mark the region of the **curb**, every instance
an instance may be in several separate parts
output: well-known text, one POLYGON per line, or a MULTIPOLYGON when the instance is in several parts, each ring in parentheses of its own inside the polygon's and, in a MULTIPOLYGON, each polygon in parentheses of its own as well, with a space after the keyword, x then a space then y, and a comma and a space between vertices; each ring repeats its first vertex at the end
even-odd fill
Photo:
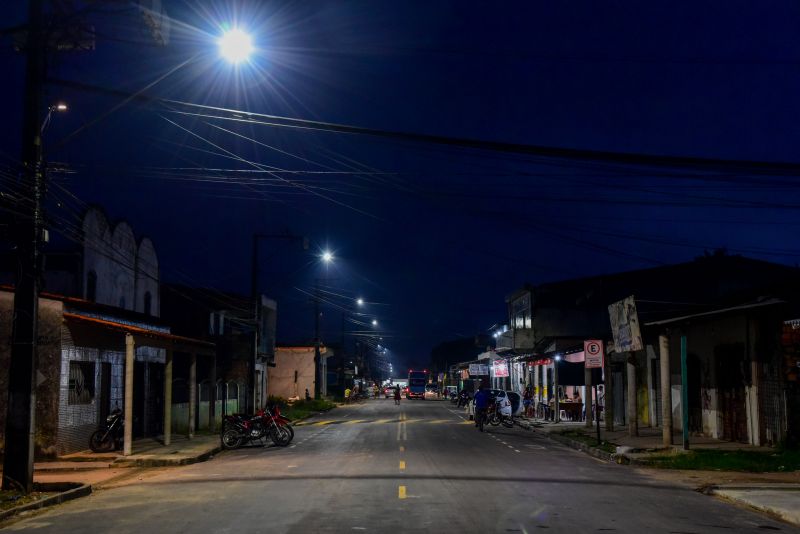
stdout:
POLYGON ((221 445, 217 445, 212 449, 195 456, 172 459, 158 458, 143 458, 135 459, 121 458, 115 461, 111 466, 122 467, 157 467, 180 466, 189 465, 206 461, 210 459, 215 455, 222 451, 221 445))
POLYGON ((798 491, 798 488, 791 489, 789 488, 760 488, 756 486, 729 488, 726 486, 717 486, 713 485, 705 489, 705 494, 721 499, 725 501, 747 507, 753 510, 772 516, 792 525, 800 525, 797 517, 785 510, 767 505, 757 504, 747 500, 727 495, 718 492, 723 492, 727 489, 737 490, 754 489, 765 489, 783 491, 798 491))
MULTIPOLYGON (((37 501, 16 507, 0 512, 0 522, 20 513, 51 506, 89 495, 93 492, 91 484, 84 484, 62 492, 52 496, 41 499, 37 501)), ((35 485, 39 491, 47 491, 48 487, 52 487, 55 491, 66 486, 75 486, 75 484, 69 483, 44 483, 35 485)))
POLYGON ((528 429, 543 435, 549 439, 555 441, 574 449, 581 451, 591 456, 610 462, 616 463, 622 465, 639 465, 638 460, 633 460, 624 454, 610 453, 589 445, 585 443, 565 436, 536 429, 532 424, 528 429))

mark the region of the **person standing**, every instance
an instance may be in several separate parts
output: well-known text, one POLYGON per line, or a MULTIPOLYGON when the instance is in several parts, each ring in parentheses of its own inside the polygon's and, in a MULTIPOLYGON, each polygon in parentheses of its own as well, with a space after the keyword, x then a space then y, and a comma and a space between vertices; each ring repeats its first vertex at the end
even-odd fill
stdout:
POLYGON ((532 408, 533 394, 530 385, 525 388, 523 395, 523 402, 525 417, 529 419, 532 415, 532 408))
POLYGON ((396 385, 394 391, 394 397, 395 405, 400 405, 401 395, 401 393, 399 385, 396 385))

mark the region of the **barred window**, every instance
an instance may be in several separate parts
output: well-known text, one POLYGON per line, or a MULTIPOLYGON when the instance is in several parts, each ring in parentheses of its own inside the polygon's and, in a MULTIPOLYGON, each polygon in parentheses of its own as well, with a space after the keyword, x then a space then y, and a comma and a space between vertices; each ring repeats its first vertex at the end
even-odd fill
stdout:
POLYGON ((70 361, 68 404, 89 404, 94 400, 95 392, 95 362, 70 361))

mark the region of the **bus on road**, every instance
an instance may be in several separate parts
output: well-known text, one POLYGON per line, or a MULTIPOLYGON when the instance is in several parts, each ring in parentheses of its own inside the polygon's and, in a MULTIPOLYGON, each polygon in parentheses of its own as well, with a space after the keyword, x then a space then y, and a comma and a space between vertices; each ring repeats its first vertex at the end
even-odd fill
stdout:
POLYGON ((425 396, 425 390, 428 379, 428 370, 420 371, 409 370, 408 379, 408 384, 406 392, 406 399, 418 398, 424 400, 425 396))

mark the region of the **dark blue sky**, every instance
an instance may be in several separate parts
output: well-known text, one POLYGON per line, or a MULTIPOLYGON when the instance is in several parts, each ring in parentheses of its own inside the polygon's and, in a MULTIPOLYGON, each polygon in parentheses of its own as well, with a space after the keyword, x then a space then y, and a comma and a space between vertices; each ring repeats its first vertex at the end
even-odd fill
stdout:
MULTIPOLYGON (((55 120, 47 133, 49 160, 66 162, 77 172, 57 179, 50 198, 65 200, 70 192, 84 202, 102 204, 112 218, 129 219, 137 233, 153 237, 165 280, 249 293, 250 234, 290 231, 311 236, 313 247, 331 246, 339 259, 327 273, 294 243, 264 242, 262 289, 279 300, 279 340, 310 340, 313 318, 306 294, 316 277, 329 276, 337 292, 367 298, 385 330, 386 343, 402 363, 424 362, 436 342, 481 331, 505 316, 504 296, 519 285, 688 260, 716 247, 786 264, 796 264, 800 198, 795 177, 755 177, 742 173, 699 177, 695 170, 621 168, 334 134, 244 125, 170 113, 166 108, 132 103, 93 124, 120 100, 50 85, 48 98, 69 100, 71 111, 55 120), (280 174, 282 182, 241 184, 253 173, 215 171, 213 184, 180 167, 251 170, 253 165, 218 155, 222 149, 255 163, 291 170, 379 171, 393 174, 280 174), (281 153, 215 128, 213 124, 292 154, 281 153)), ((135 14, 94 14, 89 18, 99 33, 96 52, 59 55, 50 67, 52 77, 136 92, 191 57, 198 56, 146 92, 150 95, 195 103, 392 130, 585 149, 753 160, 797 161, 800 81, 800 6, 795 2, 717 2, 659 4, 636 2, 383 2, 377 1, 217 2, 162 0, 175 21, 170 46, 152 47, 135 14), (251 64, 234 69, 218 60, 212 38, 231 21, 253 32, 259 51, 251 64)), ((18 158, 23 63, 5 38, 0 59, 5 74, 0 96, 8 105, 0 134, 0 154, 6 167, 18 158)), ((326 338, 338 338, 339 312, 326 311, 326 338)), ((73 200, 69 208, 52 206, 51 213, 63 223, 81 209, 73 200)), ((7 9, 6 26, 24 21, 24 1, 7 9)))

